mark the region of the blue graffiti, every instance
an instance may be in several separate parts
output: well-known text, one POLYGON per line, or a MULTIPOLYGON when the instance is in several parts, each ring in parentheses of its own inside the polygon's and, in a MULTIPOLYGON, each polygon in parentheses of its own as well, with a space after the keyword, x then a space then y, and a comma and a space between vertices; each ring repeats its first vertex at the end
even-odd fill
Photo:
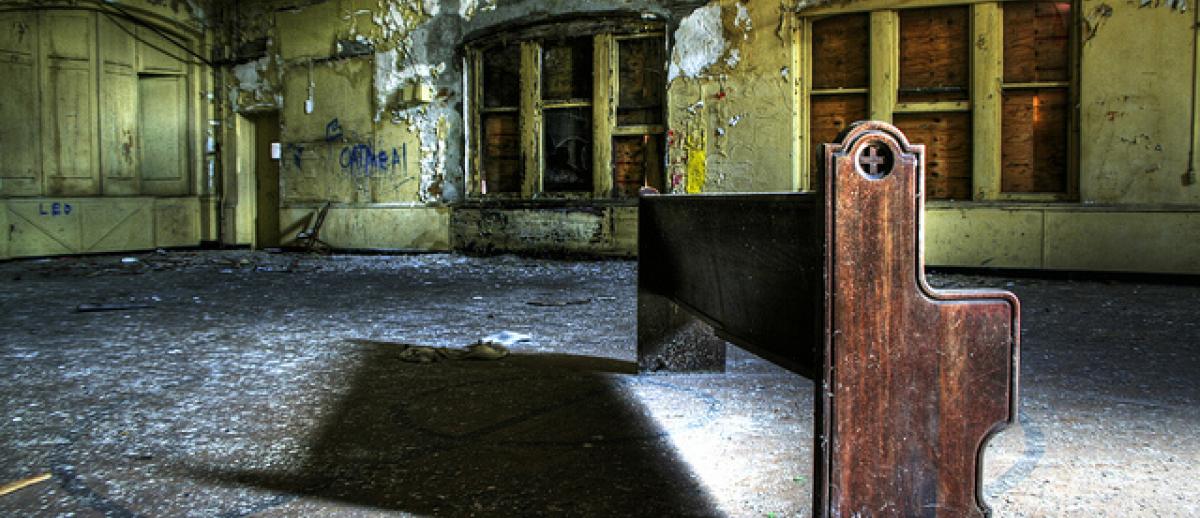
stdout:
POLYGON ((390 153, 386 150, 377 150, 370 144, 358 144, 343 147, 339 156, 339 164, 343 170, 354 176, 370 177, 378 173, 386 173, 390 169, 402 165, 401 156, 396 148, 392 148, 390 153))
POLYGON ((61 216, 68 215, 72 212, 73 208, 72 204, 66 203, 54 202, 50 204, 49 211, 44 204, 40 202, 38 206, 40 215, 45 216, 61 216))
POLYGON ((302 156, 304 149, 303 145, 299 144, 290 144, 288 145, 290 152, 291 150, 293 164, 297 170, 302 170, 302 156))
POLYGON ((325 138, 326 142, 333 142, 343 137, 344 133, 337 118, 333 118, 326 126, 325 131, 325 138))

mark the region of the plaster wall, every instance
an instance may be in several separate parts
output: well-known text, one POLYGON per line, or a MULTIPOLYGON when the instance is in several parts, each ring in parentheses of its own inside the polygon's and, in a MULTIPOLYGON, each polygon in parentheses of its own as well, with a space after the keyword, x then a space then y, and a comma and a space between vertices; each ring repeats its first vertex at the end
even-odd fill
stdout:
POLYGON ((1087 0, 1081 4, 1081 12, 1095 32, 1085 31, 1082 53, 1082 70, 1080 100, 1081 136, 1080 178, 1081 202, 1104 204, 1200 204, 1200 184, 1188 176, 1195 114, 1193 110, 1193 81, 1196 74, 1194 44, 1196 19, 1192 11, 1138 7, 1136 3, 1087 0))

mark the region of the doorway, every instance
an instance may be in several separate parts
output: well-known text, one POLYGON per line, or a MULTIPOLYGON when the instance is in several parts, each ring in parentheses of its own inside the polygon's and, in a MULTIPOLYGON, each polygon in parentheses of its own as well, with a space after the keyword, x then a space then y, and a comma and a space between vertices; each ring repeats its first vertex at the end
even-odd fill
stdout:
POLYGON ((280 206, 280 162, 281 152, 279 140, 280 133, 279 114, 276 110, 253 115, 249 118, 253 129, 253 184, 254 188, 253 201, 253 229, 252 248, 257 249, 280 246, 279 212, 280 206))

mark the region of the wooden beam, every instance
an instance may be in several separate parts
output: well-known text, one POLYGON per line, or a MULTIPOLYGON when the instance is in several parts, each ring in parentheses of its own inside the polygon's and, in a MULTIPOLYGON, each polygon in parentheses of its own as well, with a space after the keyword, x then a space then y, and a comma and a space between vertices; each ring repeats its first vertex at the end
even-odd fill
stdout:
POLYGON ((520 43, 521 61, 519 80, 521 84, 520 107, 521 112, 520 121, 521 146, 524 165, 524 176, 522 180, 522 196, 527 198, 542 191, 541 129, 542 125, 541 102, 541 48, 537 42, 525 41, 520 43))
POLYGON ((981 3, 972 5, 971 27, 972 111, 973 158, 972 163, 972 200, 993 200, 998 198, 1001 192, 1001 155, 1003 44, 1003 15, 997 3, 981 3))
POLYGON ((870 59, 871 67, 870 74, 869 119, 891 122, 896 102, 899 77, 898 49, 899 41, 899 21, 896 11, 871 11, 870 16, 870 59))
POLYGON ((612 34, 596 34, 593 41, 593 100, 592 106, 593 142, 593 195, 599 198, 606 198, 612 196, 613 186, 612 147, 612 130, 616 123, 616 101, 619 97, 619 82, 617 76, 617 46, 612 34))

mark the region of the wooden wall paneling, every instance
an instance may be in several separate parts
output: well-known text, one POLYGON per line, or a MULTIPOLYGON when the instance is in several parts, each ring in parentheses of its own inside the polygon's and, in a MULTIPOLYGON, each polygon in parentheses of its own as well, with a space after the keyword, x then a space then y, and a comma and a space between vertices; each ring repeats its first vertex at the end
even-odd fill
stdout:
POLYGON ((44 196, 83 196, 99 194, 97 81, 96 74, 97 48, 95 13, 84 11, 48 11, 41 13, 40 37, 43 63, 42 96, 42 150, 45 187, 44 196))
POLYGON ((0 97, 0 196, 35 196, 42 193, 41 118, 39 92, 39 56, 38 47, 39 25, 37 15, 31 12, 0 12, 0 77, 5 78, 5 92, 0 97))
POLYGON ((140 177, 142 194, 167 196, 188 194, 187 121, 186 77, 170 75, 158 76, 141 76, 138 81, 140 99, 154 99, 154 102, 141 102, 138 123, 141 130, 140 147, 140 177))
POLYGON ((129 33, 135 29, 131 22, 100 16, 98 20, 100 41, 100 154, 102 177, 102 190, 105 195, 134 195, 139 193, 138 158, 140 154, 138 143, 138 78, 136 68, 136 43, 129 33))

